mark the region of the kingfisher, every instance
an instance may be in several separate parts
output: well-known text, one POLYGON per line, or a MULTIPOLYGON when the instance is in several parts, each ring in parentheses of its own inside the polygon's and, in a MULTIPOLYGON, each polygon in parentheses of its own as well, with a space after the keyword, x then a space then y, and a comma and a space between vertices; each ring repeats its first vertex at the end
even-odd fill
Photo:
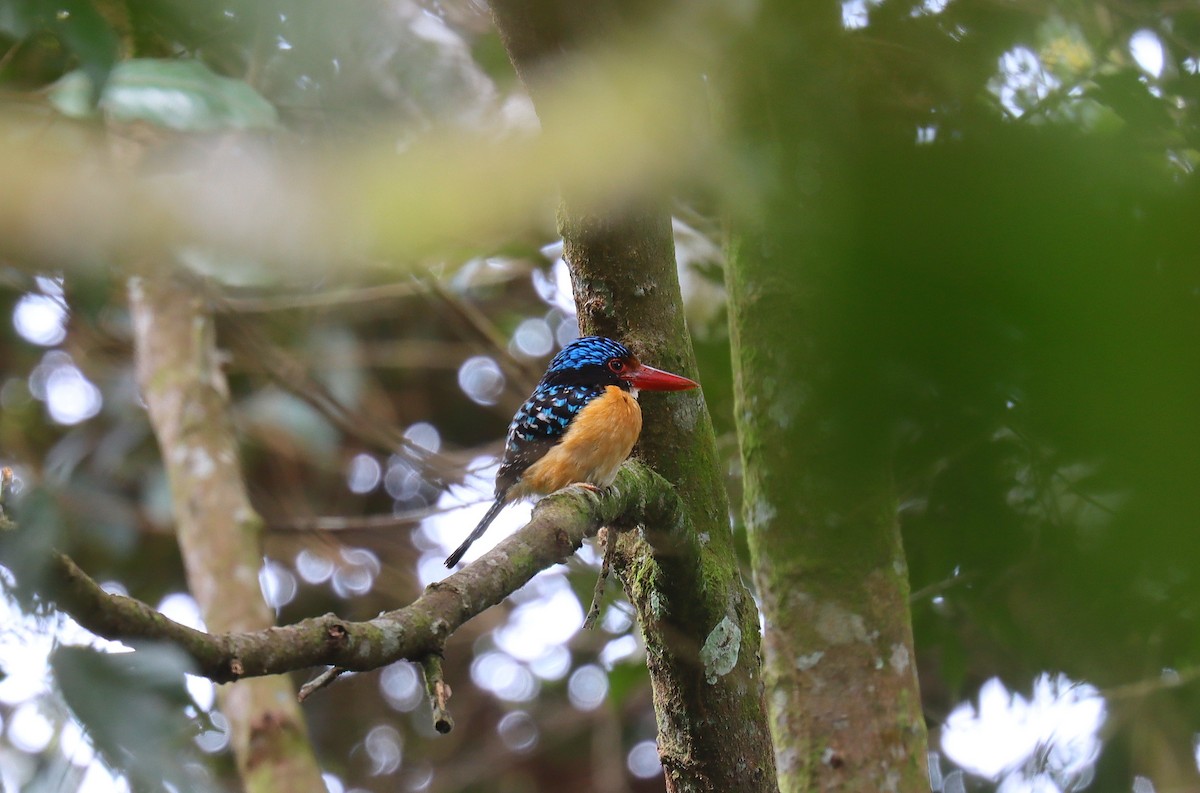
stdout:
POLYGON ((528 400, 519 408, 509 425, 503 458, 496 477, 494 502, 477 526, 444 563, 451 569, 508 503, 524 497, 547 494, 575 483, 596 491, 611 485, 621 464, 628 458, 643 426, 638 391, 680 391, 698 387, 695 381, 641 363, 626 346, 609 338, 588 335, 571 342, 556 355, 528 400))

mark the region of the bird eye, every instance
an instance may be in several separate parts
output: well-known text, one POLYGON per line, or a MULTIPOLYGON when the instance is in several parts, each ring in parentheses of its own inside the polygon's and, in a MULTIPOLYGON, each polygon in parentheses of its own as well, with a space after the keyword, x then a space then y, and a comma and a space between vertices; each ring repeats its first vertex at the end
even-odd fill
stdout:
POLYGON ((609 362, 608 366, 612 372, 619 374, 624 370, 625 366, 624 362, 619 359, 614 359, 609 362))

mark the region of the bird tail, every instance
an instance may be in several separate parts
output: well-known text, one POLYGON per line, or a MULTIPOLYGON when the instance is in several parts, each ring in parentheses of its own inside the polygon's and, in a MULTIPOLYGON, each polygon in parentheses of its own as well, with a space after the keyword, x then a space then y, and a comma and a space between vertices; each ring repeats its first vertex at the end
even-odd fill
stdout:
POLYGON ((470 534, 456 550, 447 557, 445 564, 447 568, 453 568, 473 543, 481 537, 502 509, 506 503, 503 497, 497 497, 479 523, 470 534))

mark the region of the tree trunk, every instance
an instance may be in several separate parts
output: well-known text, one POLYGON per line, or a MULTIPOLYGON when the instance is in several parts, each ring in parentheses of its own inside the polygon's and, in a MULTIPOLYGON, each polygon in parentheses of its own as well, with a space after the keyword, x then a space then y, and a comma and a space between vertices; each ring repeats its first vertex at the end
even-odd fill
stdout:
POLYGON ((777 3, 764 6, 752 32, 732 45, 735 95, 726 96, 723 111, 736 152, 754 152, 745 172, 762 175, 753 217, 732 212, 735 231, 727 272, 738 428, 744 476, 744 512, 756 585, 766 619, 764 674, 781 791, 928 791, 926 733, 915 669, 907 572, 888 460, 889 426, 878 403, 878 372, 850 371, 840 365, 855 316, 855 294, 870 286, 846 281, 856 237, 854 196, 856 129, 848 41, 841 27, 838 5, 777 3))
POLYGON ((745 254, 745 244, 730 265, 730 307, 734 338, 737 410, 744 479, 744 511, 755 581, 765 616, 766 667, 764 671, 781 791, 926 791, 926 735, 915 668, 907 573, 892 486, 885 466, 877 459, 846 460, 843 444, 854 444, 807 393, 823 388, 814 372, 821 370, 820 343, 797 329, 797 315, 803 317, 820 295, 808 288, 801 269, 745 254), (795 274, 795 278, 775 278, 781 269, 795 274))
MULTIPOLYGON (((259 589, 258 572, 263 560, 259 537, 262 522, 249 503, 228 412, 227 385, 219 364, 212 323, 198 291, 168 278, 134 279, 130 291, 139 380, 161 450, 174 504, 177 534, 190 588, 210 633, 249 631, 271 627, 275 620, 259 589)), ((218 688, 218 703, 230 726, 232 746, 246 793, 323 793, 325 786, 309 743, 303 716, 288 678, 280 676, 244 680, 218 688)))
MULTIPOLYGON (((646 643, 659 729, 659 749, 671 791, 772 791, 777 789, 762 694, 760 643, 757 609, 741 580, 729 520, 729 505, 720 476, 712 424, 700 393, 673 396, 643 395, 644 427, 637 454, 676 486, 692 524, 691 547, 683 548, 665 541, 665 530, 647 525, 644 536, 623 533, 616 569, 636 610, 646 643)), ((618 217, 575 212, 565 202, 560 217, 583 332, 624 338, 649 362, 696 378, 696 365, 683 319, 669 215, 664 209, 649 209, 618 217)))
MULTIPOLYGON (((772 793, 777 790, 762 690, 758 614, 739 574, 712 426, 700 392, 669 395, 645 394, 641 399, 645 423, 636 453, 678 489, 691 531, 652 526, 620 533, 615 567, 636 610, 645 641, 659 730, 658 745, 669 791, 772 793)), ((617 211, 567 195, 558 217, 583 332, 622 339, 647 363, 696 378, 696 363, 684 321, 669 213, 665 206, 651 202, 617 211)), ((538 107, 551 58, 580 54, 583 40, 610 31, 639 4, 492 1, 493 12, 510 56, 538 107)))

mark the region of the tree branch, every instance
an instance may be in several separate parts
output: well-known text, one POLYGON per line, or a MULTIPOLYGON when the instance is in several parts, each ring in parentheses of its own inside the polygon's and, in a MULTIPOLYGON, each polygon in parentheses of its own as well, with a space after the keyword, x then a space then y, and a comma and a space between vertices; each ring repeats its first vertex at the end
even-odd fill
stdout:
POLYGON ((209 634, 176 623, 139 600, 106 592, 66 556, 56 553, 51 562, 51 597, 63 611, 93 633, 111 640, 165 640, 176 644, 196 661, 198 673, 217 682, 284 673, 319 665, 333 665, 354 671, 372 670, 402 659, 417 661, 441 650, 447 638, 468 620, 502 601, 542 570, 562 561, 604 525, 650 524, 686 532, 679 501, 670 485, 655 473, 634 461, 623 466, 612 488, 598 495, 580 488, 569 488, 540 501, 529 523, 472 564, 432 585, 412 604, 363 622, 346 621, 330 614, 281 627, 243 633, 209 634))
POLYGON ((450 687, 445 683, 442 667, 442 656, 434 652, 425 656, 421 663, 427 696, 430 703, 434 727, 437 732, 443 734, 449 733, 453 727, 453 720, 447 709, 447 702, 451 695, 450 687))

